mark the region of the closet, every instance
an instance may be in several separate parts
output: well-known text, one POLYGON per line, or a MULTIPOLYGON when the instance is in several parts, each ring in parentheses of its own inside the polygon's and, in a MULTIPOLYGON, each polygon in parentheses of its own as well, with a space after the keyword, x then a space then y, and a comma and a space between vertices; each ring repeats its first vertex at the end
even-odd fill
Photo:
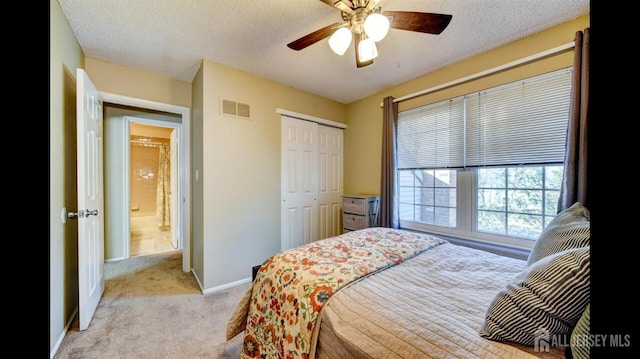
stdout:
POLYGON ((341 217, 342 213, 343 175, 343 130, 346 125, 280 110, 281 116, 281 251, 325 238, 337 235, 342 232, 341 217))

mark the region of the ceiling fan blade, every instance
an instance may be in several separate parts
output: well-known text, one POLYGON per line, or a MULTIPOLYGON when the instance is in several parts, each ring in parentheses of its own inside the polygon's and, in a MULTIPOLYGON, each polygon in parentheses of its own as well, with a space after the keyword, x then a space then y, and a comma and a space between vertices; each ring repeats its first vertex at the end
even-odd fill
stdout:
POLYGON ((342 25, 344 23, 337 22, 310 33, 294 41, 290 42, 287 46, 292 49, 298 51, 303 49, 319 41, 332 35, 336 28, 342 25))
POLYGON ((350 14, 354 12, 353 8, 354 8, 352 1, 348 0, 321 0, 322 2, 339 10, 347 13, 350 14))
POLYGON ((367 66, 373 63, 373 59, 366 61, 360 61, 359 58, 359 45, 361 38, 359 34, 353 34, 353 38, 355 53, 355 57, 357 68, 359 68, 367 66))
POLYGON ((452 18, 453 15, 430 13, 403 11, 384 11, 383 15, 390 18, 390 28, 412 31, 434 34, 440 34, 448 25, 452 18))

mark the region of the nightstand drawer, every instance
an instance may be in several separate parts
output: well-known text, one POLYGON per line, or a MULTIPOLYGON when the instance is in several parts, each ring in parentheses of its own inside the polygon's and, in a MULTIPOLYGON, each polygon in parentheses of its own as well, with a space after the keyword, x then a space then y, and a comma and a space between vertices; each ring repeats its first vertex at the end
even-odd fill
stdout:
POLYGON ((355 230, 369 228, 368 217, 363 215, 358 215, 346 213, 343 213, 343 227, 346 229, 355 230))
POLYGON ((343 197, 343 211, 347 213, 359 214, 364 215, 367 213, 367 204, 368 202, 366 198, 357 198, 343 197))

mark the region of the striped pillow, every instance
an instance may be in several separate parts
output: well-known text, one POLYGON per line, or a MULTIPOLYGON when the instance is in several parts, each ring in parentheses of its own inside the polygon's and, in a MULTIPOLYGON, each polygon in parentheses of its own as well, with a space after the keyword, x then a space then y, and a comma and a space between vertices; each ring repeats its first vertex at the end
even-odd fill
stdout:
POLYGON ((527 264, 530 265, 536 261, 551 254, 557 253, 567 249, 583 247, 590 245, 590 214, 587 208, 583 206, 581 202, 576 202, 570 207, 560 212, 556 216, 545 228, 534 245, 527 260, 527 264))
POLYGON ((527 268, 517 276, 502 290, 496 296, 488 308, 483 325, 480 331, 481 336, 491 340, 513 342, 529 346, 538 344, 540 340, 568 342, 572 331, 590 300, 590 247, 582 247, 561 252, 542 258, 527 268))

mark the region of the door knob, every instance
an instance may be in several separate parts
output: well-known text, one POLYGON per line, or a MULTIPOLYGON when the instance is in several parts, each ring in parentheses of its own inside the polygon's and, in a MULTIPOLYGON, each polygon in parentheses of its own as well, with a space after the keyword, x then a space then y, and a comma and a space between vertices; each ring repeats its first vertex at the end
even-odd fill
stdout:
POLYGON ((93 210, 85 209, 87 210, 81 210, 77 212, 68 212, 68 218, 81 218, 88 217, 92 215, 96 216, 98 215, 98 211, 97 209, 93 210))

